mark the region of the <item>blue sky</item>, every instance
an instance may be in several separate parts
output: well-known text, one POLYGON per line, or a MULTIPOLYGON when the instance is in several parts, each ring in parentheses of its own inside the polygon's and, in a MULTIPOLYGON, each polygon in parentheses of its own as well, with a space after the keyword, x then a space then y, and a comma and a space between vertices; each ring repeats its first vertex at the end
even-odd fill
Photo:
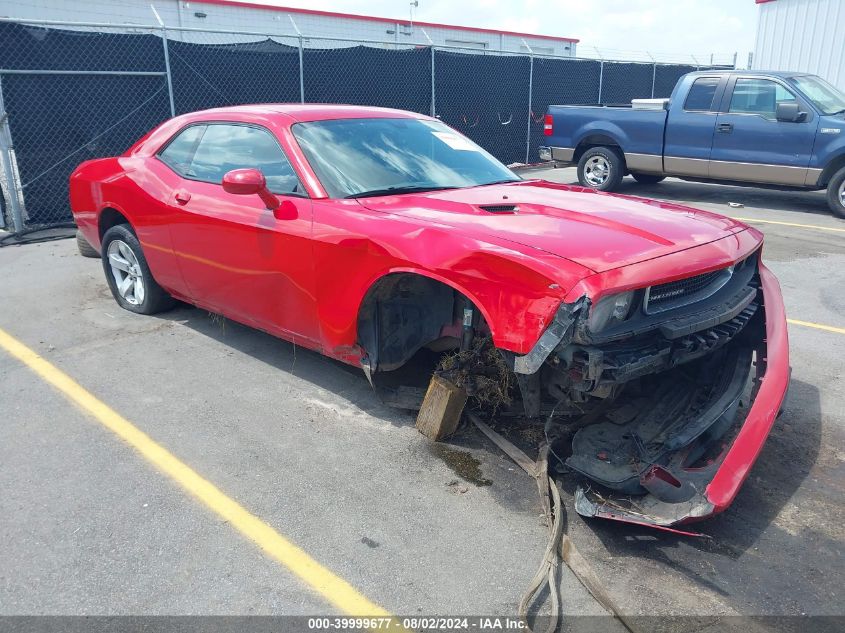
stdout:
MULTIPOLYGON (((738 51, 742 62, 753 48, 756 29, 757 9, 754 0, 532 0, 512 1, 478 0, 419 0, 419 7, 414 10, 415 18, 420 20, 579 38, 582 42, 582 51, 588 47, 598 47, 606 57, 620 57, 614 51, 651 51, 658 55, 707 57, 711 52, 724 56, 738 51)), ((383 16, 408 19, 410 4, 405 0, 258 0, 267 4, 383 16)))

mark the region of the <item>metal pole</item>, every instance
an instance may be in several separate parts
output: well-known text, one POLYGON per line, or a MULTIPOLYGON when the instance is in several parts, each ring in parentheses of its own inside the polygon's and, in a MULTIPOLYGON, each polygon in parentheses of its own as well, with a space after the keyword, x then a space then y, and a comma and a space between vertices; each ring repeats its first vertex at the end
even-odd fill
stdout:
POLYGON ((161 28, 161 34, 165 67, 166 76, 171 117, 175 117, 176 115, 174 95, 172 79, 169 56, 169 49, 166 29, 164 23, 153 4, 150 4, 150 7, 161 28))
POLYGON ((430 116, 436 117, 436 102, 435 95, 436 97, 435 82, 435 50, 433 42, 425 30, 426 29, 421 29, 421 30, 429 44, 430 48, 431 62, 431 93, 430 112, 430 116))
POLYGON ((692 59, 693 59, 696 66, 696 70, 700 70, 701 65, 697 59, 694 55, 690 55, 692 59))
POLYGON ((303 37, 300 35, 298 39, 299 72, 300 95, 300 99, 301 103, 305 103, 304 74, 304 64, 303 41, 303 37))
MULTIPOLYGON (((23 212, 21 201, 23 197, 19 185, 19 179, 16 174, 14 152, 9 122, 3 99, 2 85, 0 76, 0 161, 2 165, 12 219, 12 226, 15 232, 19 232, 24 229, 23 212)), ((5 226, 5 217, 2 224, 5 226)))
POLYGON ((435 48, 432 44, 430 47, 431 55, 431 95, 430 114, 432 117, 436 117, 436 107, 435 68, 435 48))
POLYGON ((526 153, 525 164, 529 164, 530 154, 531 135, 532 115, 533 83, 533 50, 523 38, 522 40, 523 44, 529 52, 529 73, 528 96, 528 104, 526 138, 526 153))
POLYGON ((600 73, 599 77, 598 96, 598 104, 602 103, 603 78, 604 61, 603 58, 600 62, 600 73))
POLYGON ((70 75, 103 76, 142 76, 151 77, 153 76, 162 77, 166 76, 167 72, 149 71, 100 71, 78 70, 27 69, 25 70, 18 69, 0 69, 0 74, 9 75, 70 75))
POLYGON ((302 34, 292 16, 293 15, 288 14, 291 23, 297 35, 298 39, 299 74, 300 98, 300 103, 305 103, 304 76, 304 58, 303 49, 304 43, 302 34))
POLYGON ((657 66, 655 58, 649 53, 651 52, 646 51, 647 55, 649 56, 653 63, 653 74, 652 79, 651 98, 654 98, 655 94, 656 78, 656 70, 657 66))

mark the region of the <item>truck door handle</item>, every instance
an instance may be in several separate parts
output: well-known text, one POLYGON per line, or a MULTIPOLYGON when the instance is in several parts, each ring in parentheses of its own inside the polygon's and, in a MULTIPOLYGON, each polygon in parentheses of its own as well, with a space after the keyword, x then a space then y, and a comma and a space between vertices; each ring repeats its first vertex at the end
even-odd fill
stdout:
POLYGON ((191 194, 185 191, 181 190, 175 193, 175 199, 178 204, 182 205, 187 204, 191 198, 191 194))
POLYGON ((717 125, 717 131, 721 133, 732 133, 734 126, 732 123, 722 123, 717 125))

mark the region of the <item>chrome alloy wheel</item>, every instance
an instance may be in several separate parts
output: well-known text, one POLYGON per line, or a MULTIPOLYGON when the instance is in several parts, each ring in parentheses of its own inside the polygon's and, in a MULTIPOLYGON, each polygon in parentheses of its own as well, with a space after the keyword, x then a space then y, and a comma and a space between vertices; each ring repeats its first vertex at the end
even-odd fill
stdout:
POLYGON ((594 187, 600 187, 608 180, 610 173, 610 166, 605 157, 596 155, 590 158, 586 163, 584 167, 584 177, 588 184, 594 187))
POLYGON ((143 275, 137 258, 130 246, 121 240, 116 239, 109 244, 107 252, 109 265, 116 284, 117 290, 121 297, 130 304, 139 305, 144 302, 145 292, 143 275))
POLYGON ((843 181, 840 185, 838 191, 838 196, 840 204, 844 207, 845 207, 845 180, 843 180, 843 181))

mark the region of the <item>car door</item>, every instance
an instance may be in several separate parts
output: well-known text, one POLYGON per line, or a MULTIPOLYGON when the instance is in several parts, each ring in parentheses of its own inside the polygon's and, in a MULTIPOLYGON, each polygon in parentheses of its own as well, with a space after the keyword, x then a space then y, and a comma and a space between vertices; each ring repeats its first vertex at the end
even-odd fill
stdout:
POLYGON ((709 163, 718 109, 727 79, 718 75, 697 77, 690 87, 682 104, 672 104, 667 120, 664 144, 664 171, 672 175, 705 178, 709 175, 709 163))
POLYGON ((277 139, 268 129, 252 124, 205 122, 189 157, 171 157, 166 146, 159 154, 160 159, 180 174, 181 179, 171 198, 172 218, 170 226, 174 251, 191 298, 197 304, 234 319, 287 338, 317 340, 318 332, 313 290, 312 243, 312 205, 277 139), (258 195, 236 195, 224 191, 221 183, 225 173, 237 168, 258 168, 265 175, 268 187, 281 201, 285 210, 284 217, 277 218, 258 195))
POLYGON ((768 78, 739 76, 732 79, 717 119, 710 162, 710 177, 716 179, 792 185, 800 186, 804 184, 816 134, 817 120, 811 111, 784 82, 768 78), (776 117, 777 103, 797 101, 806 115, 803 121, 778 121, 776 117))

